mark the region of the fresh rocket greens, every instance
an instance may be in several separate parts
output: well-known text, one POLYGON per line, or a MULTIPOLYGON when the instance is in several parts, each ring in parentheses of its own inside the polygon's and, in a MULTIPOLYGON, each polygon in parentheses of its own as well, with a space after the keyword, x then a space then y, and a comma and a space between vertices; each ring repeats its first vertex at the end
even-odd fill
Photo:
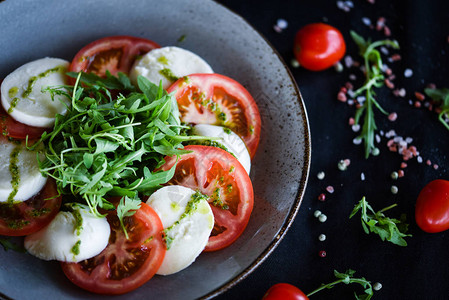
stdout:
POLYGON ((407 246, 407 243, 404 238, 411 235, 406 233, 408 229, 408 224, 405 223, 405 215, 402 215, 400 220, 387 217, 382 213, 398 205, 394 204, 379 211, 375 212, 365 199, 364 196, 355 207, 351 213, 349 218, 351 218, 361 210, 361 220, 362 226, 366 234, 373 232, 379 235, 382 241, 386 240, 400 246, 407 246))
POLYGON ((113 204, 106 199, 113 196, 128 197, 117 205, 118 215, 123 228, 123 217, 132 215, 140 202, 138 194, 148 195, 165 183, 174 175, 175 165, 168 171, 150 172, 163 165, 165 155, 180 155, 186 152, 180 142, 198 138, 181 135, 181 124, 176 99, 160 86, 155 85, 143 77, 138 77, 138 92, 126 75, 119 73, 117 78, 108 73, 106 78, 101 78, 93 74, 69 73, 70 77, 78 77, 75 86, 50 87, 45 90, 53 96, 62 95, 72 100, 65 115, 57 115, 53 131, 49 134, 44 133, 40 141, 46 145, 45 159, 40 162, 40 171, 56 180, 61 193, 75 196, 75 201, 82 199, 86 202, 93 214, 100 216, 99 208, 114 209, 113 204))
POLYGON ((374 115, 374 106, 384 114, 388 114, 379 104, 375 98, 375 93, 374 88, 379 88, 383 86, 385 78, 382 71, 383 64, 380 52, 376 49, 382 46, 390 46, 398 50, 399 46, 396 41, 384 40, 373 42, 364 39, 353 31, 351 31, 351 36, 359 48, 359 54, 363 57, 365 70, 366 80, 363 86, 358 89, 354 93, 354 97, 364 94, 365 100, 362 105, 357 110, 355 116, 355 124, 359 124, 361 116, 364 116, 362 130, 358 138, 363 140, 365 148, 365 159, 377 149, 374 145, 374 134, 377 128, 374 115))
POLYGON ((435 101, 435 103, 438 107, 440 109, 439 116, 438 116, 441 123, 449 130, 449 124, 447 120, 448 118, 449 120, 449 89, 445 88, 440 89, 436 89, 426 88, 425 91, 426 95, 430 97, 431 99, 435 101))
POLYGON ((361 300, 367 300, 371 299, 373 295, 373 291, 371 283, 364 278, 354 278, 355 271, 350 269, 345 272, 346 273, 341 273, 335 270, 334 271, 334 275, 337 279, 337 280, 327 284, 322 284, 319 288, 306 295, 308 297, 324 289, 329 289, 340 283, 350 284, 355 283, 362 285, 364 289, 364 295, 358 295, 354 293, 356 299, 361 300))
POLYGON ((0 238, 0 244, 4 249, 5 251, 10 250, 11 250, 22 253, 26 253, 26 251, 23 247, 18 245, 11 241, 10 240, 9 238, 0 238))

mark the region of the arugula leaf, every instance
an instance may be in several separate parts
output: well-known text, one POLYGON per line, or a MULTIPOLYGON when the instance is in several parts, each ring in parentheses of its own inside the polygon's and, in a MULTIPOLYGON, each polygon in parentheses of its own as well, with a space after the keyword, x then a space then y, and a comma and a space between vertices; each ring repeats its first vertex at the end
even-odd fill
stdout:
POLYGON ((318 288, 311 292, 307 294, 307 298, 308 297, 324 289, 331 289, 336 285, 340 283, 349 284, 356 283, 361 285, 364 289, 364 295, 358 295, 354 293, 355 298, 361 300, 367 300, 371 299, 373 295, 373 291, 371 283, 363 277, 359 278, 354 277, 355 271, 350 269, 345 271, 347 272, 341 273, 334 269, 334 275, 337 279, 337 280, 327 284, 323 284, 318 288))
POLYGON ((23 247, 11 242, 9 238, 0 238, 0 244, 4 249, 5 251, 12 250, 21 253, 26 253, 26 251, 23 247))
MULTIPOLYGON (((71 99, 71 105, 64 116, 57 115, 53 131, 42 136, 39 142, 28 148, 33 149, 43 142, 46 147, 45 159, 39 162, 41 172, 54 178, 57 182, 59 191, 86 202, 93 214, 102 217, 97 208, 114 209, 113 205, 105 199, 112 196, 125 196, 133 199, 140 193, 149 195, 173 177, 176 166, 167 171, 152 173, 148 170, 155 170, 163 164, 165 155, 181 155, 188 152, 183 149, 182 141, 187 140, 204 139, 204 137, 186 137, 181 124, 177 102, 173 94, 168 94, 161 85, 157 86, 144 77, 138 77, 139 91, 133 86, 125 74, 119 73, 117 78, 109 73, 103 79, 94 74, 76 73, 67 74, 77 79, 75 86, 66 86, 50 87, 45 90, 52 95, 63 95, 71 99)), ((133 213, 135 209, 128 209, 127 201, 120 209, 124 216, 133 213)))
POLYGON ((374 88, 379 88, 383 86, 385 78, 381 69, 383 65, 380 53, 377 49, 382 46, 390 46, 395 49, 399 49, 399 45, 396 41, 388 40, 384 40, 373 42, 365 39, 353 31, 350 32, 352 38, 359 48, 360 54, 364 58, 365 73, 366 79, 364 85, 354 92, 354 98, 363 94, 365 94, 365 100, 362 106, 357 109, 355 115, 355 124, 359 124, 361 118, 364 117, 361 134, 357 137, 364 141, 365 151, 365 159, 377 149, 374 144, 374 134, 377 129, 374 114, 374 107, 384 114, 388 114, 380 105, 375 98, 375 93, 374 88))
POLYGON ((406 234, 409 225, 405 223, 406 218, 404 213, 399 220, 397 219, 387 217, 382 213, 398 205, 396 203, 377 212, 374 212, 373 208, 369 205, 364 196, 355 206, 349 218, 351 218, 361 210, 361 220, 362 226, 366 234, 373 232, 379 235, 383 242, 386 240, 400 246, 407 246, 407 243, 403 237, 413 236, 410 234, 406 234))
POLYGON ((447 120, 448 118, 449 120, 449 89, 445 88, 440 89, 436 89, 426 88, 424 91, 427 96, 428 96, 435 101, 435 103, 441 110, 439 113, 439 120, 449 131, 449 124, 447 120))
POLYGON ((123 221, 124 217, 128 217, 133 215, 140 207, 141 203, 140 199, 133 199, 126 196, 121 198, 119 205, 117 207, 117 215, 119 219, 122 228, 125 234, 127 240, 129 237, 123 221))

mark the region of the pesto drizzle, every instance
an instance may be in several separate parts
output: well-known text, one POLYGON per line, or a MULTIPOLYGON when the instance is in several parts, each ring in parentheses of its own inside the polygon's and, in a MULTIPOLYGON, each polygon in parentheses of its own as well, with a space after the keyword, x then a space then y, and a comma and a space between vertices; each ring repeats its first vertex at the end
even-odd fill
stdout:
POLYGON ((80 249, 79 249, 81 242, 81 240, 78 240, 72 248, 71 251, 71 253, 75 255, 75 256, 79 254, 80 253, 80 249))
POLYGON ((10 161, 9 170, 12 178, 11 179, 11 184, 13 189, 9 195, 8 198, 8 203, 12 204, 16 195, 17 194, 20 181, 20 173, 18 165, 18 157, 20 153, 20 147, 18 146, 13 149, 10 155, 10 161))
POLYGON ((178 221, 177 221, 169 227, 165 229, 164 230, 164 236, 163 238, 166 244, 167 250, 169 250, 171 245, 173 241, 173 238, 169 237, 168 234, 170 230, 171 230, 178 225, 179 225, 180 221, 190 215, 195 211, 197 210, 198 203, 203 200, 207 201, 208 197, 200 192, 201 191, 196 191, 193 195, 192 193, 191 199, 187 204, 184 212, 180 217, 178 221))
MULTIPOLYGON (((48 76, 53 73, 58 72, 62 72, 66 69, 65 68, 64 66, 57 66, 57 67, 50 69, 47 70, 35 76, 33 76, 29 79, 27 88, 26 88, 22 94, 22 98, 26 98, 30 95, 37 80, 48 76)), ((19 101, 20 101, 20 98, 16 97, 15 97, 18 91, 18 87, 14 87, 9 90, 8 94, 10 98, 14 97, 11 102, 10 106, 7 112, 11 114, 14 109, 19 101)))
POLYGON ((180 78, 173 74, 173 73, 170 69, 166 68, 163 69, 158 72, 165 77, 168 80, 172 82, 173 82, 179 79, 180 78))

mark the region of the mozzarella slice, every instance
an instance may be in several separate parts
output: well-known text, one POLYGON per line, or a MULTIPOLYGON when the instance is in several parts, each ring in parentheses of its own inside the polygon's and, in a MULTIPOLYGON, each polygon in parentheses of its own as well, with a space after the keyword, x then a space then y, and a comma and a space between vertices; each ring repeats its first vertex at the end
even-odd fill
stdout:
POLYGON ((137 85, 137 79, 138 75, 142 75, 158 86, 162 79, 163 88, 166 89, 178 78, 196 73, 213 73, 213 71, 209 64, 200 57, 192 52, 178 47, 174 47, 170 46, 156 49, 149 52, 135 62, 130 72, 130 78, 133 83, 137 85))
POLYGON ((235 133, 229 129, 225 127, 213 125, 203 124, 198 124, 193 127, 193 134, 214 137, 218 137, 222 139, 214 141, 222 145, 231 153, 235 156, 246 170, 249 175, 250 171, 251 165, 251 160, 250 155, 246 146, 242 139, 235 133))
MULTIPOLYGON (((27 200, 39 192, 45 185, 47 178, 42 175, 39 169, 37 157, 37 152, 27 150, 25 146, 21 143, 8 141, 6 138, 0 138, 0 202, 24 201, 27 200)), ((39 159, 44 160, 44 158, 42 154, 39 159)))
POLYGON ((109 224, 105 218, 99 218, 93 215, 86 209, 75 209, 74 212, 59 212, 49 225, 37 232, 25 237, 24 246, 29 253, 43 260, 55 260, 67 262, 78 262, 95 256, 105 249, 108 244, 110 232, 110 228, 109 224), (81 227, 77 226, 77 221, 81 221, 81 227))
POLYGON ((175 273, 189 266, 203 250, 207 243, 214 224, 214 219, 212 211, 206 199, 196 199, 192 196, 196 193, 192 189, 181 186, 167 186, 160 189, 151 195, 146 203, 154 209, 161 219, 165 232, 166 236, 170 242, 163 262, 157 274, 162 275, 167 275, 175 273), (186 211, 186 208, 194 203, 196 203, 195 208, 183 215, 186 211))
POLYGON ((3 81, 1 87, 1 102, 5 110, 17 121, 31 126, 42 127, 51 127, 54 123, 56 114, 63 114, 67 111, 64 104, 69 104, 70 100, 66 97, 57 95, 52 99, 49 92, 42 92, 41 89, 51 86, 66 85, 66 72, 69 64, 66 60, 48 57, 30 62, 20 67, 7 76, 3 81))

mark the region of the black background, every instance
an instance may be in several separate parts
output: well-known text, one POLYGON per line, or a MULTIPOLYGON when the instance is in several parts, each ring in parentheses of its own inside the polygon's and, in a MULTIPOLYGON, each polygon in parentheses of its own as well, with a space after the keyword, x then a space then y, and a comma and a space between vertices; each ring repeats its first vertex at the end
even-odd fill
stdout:
MULTIPOLYGON (((350 268, 357 271, 355 275, 383 285, 382 289, 374 294, 374 299, 449 299, 449 237, 447 232, 432 234, 425 233, 418 228, 414 220, 414 209, 417 196, 426 183, 437 178, 449 179, 448 168, 449 132, 437 119, 436 113, 409 105, 409 99, 415 101, 414 92, 423 90, 428 83, 434 83, 439 87, 449 87, 449 24, 449 5, 447 1, 399 1, 377 0, 372 4, 365 0, 354 1, 354 7, 347 13, 337 7, 337 1, 326 0, 301 1, 297 0, 261 1, 224 0, 219 2, 243 17, 263 35, 277 50, 289 66, 297 82, 305 102, 309 118, 312 138, 312 160, 309 181, 301 208, 292 227, 280 244, 261 266, 240 283, 216 299, 260 299, 271 285, 281 282, 292 283, 308 294, 322 283, 334 281, 333 269, 343 272, 350 268), (300 27, 313 22, 326 22, 340 29, 346 40, 348 55, 361 62, 357 48, 350 38, 349 31, 354 30, 365 37, 375 40, 387 38, 382 32, 370 28, 361 21, 366 16, 374 24, 379 17, 385 17, 387 26, 391 29, 391 38, 399 41, 402 60, 391 64, 384 58, 396 75, 394 83, 397 88, 405 88, 407 92, 404 98, 394 96, 391 90, 385 87, 377 90, 377 99, 386 111, 399 113, 397 121, 391 122, 379 112, 375 111, 377 127, 385 132, 393 128, 399 136, 412 138, 424 162, 419 164, 415 158, 407 162, 404 177, 395 181, 390 178, 391 172, 399 170, 403 157, 387 150, 385 136, 378 145, 380 156, 365 159, 363 147, 354 145, 352 141, 357 135, 348 124, 348 119, 354 115, 355 107, 336 100, 337 91, 349 80, 349 73, 357 75, 355 86, 361 86, 363 77, 358 69, 346 69, 340 74, 333 69, 317 72, 291 68, 290 64, 295 33, 300 27), (387 216, 398 218, 401 213, 406 213, 413 237, 407 238, 408 246, 403 248, 381 240, 377 235, 364 233, 358 216, 348 219, 353 207, 364 195, 376 211, 395 203, 399 206, 387 212, 387 216), (288 27, 280 34, 272 29, 279 17, 288 20, 288 27), (341 172, 337 167, 338 161, 347 158, 352 161, 347 171, 341 172), (326 223, 320 223, 312 214, 317 208, 328 216, 326 223), (407 67, 413 70, 413 77, 405 78, 404 71, 407 67), (398 186, 400 192, 395 196, 389 191, 392 185, 398 186), (318 194, 325 192, 326 202, 317 201, 318 194), (336 189, 332 195, 324 189, 330 184, 336 189), (316 174, 323 170, 327 176, 319 181, 316 174), (323 243, 317 240, 322 232, 328 237, 323 243), (319 250, 326 250, 326 258, 318 257, 319 250), (365 182, 360 179, 362 171, 366 177, 365 182), (428 158, 433 166, 425 163, 428 158), (433 164, 440 167, 434 170, 433 164)), ((312 296, 311 299, 354 299, 353 292, 363 292, 359 285, 340 285, 312 296)))

